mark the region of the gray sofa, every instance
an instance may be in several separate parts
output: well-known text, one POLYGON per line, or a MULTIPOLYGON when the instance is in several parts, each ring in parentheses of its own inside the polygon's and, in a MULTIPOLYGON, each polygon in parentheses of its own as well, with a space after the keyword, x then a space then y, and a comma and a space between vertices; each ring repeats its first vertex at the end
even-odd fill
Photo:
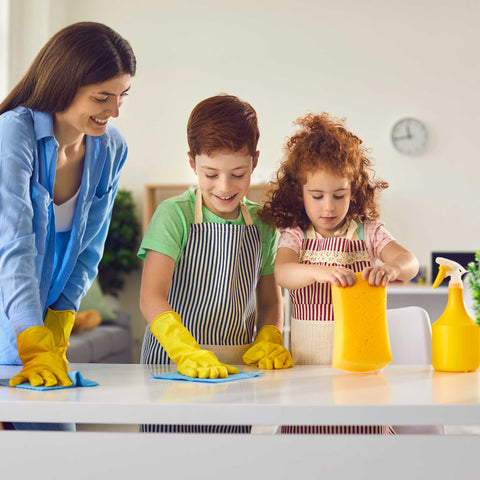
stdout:
POLYGON ((85 330, 75 333, 70 336, 70 345, 67 350, 67 357, 70 363, 132 363, 132 347, 133 343, 130 325, 130 316, 126 313, 122 311, 115 311, 116 319, 102 321, 102 323, 92 330, 85 330))

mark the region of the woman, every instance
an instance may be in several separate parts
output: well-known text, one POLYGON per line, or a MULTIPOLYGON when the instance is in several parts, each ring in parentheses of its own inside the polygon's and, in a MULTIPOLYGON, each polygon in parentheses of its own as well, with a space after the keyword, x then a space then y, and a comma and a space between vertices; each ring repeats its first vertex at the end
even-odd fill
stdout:
POLYGON ((0 105, 0 364, 24 364, 21 372, 9 381, 12 386, 26 381, 35 386, 69 385, 65 354, 76 310, 95 276, 102 253, 121 170, 127 155, 127 147, 124 138, 107 120, 117 116, 136 70, 136 60, 130 44, 112 29, 100 23, 80 22, 66 27, 53 36, 42 49, 23 78, 0 105))

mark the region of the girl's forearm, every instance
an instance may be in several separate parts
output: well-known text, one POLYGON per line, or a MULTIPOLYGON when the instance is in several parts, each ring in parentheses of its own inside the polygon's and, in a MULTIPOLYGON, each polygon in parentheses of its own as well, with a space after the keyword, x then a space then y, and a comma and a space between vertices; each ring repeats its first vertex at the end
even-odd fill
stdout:
POLYGON ((280 286, 289 290, 298 289, 310 285, 316 281, 315 272, 316 265, 302 264, 295 262, 289 262, 275 265, 275 280, 280 286))
POLYGON ((419 264, 417 259, 412 253, 408 252, 404 252, 396 256, 395 258, 388 262, 388 264, 395 268, 397 268, 399 271, 398 279, 404 281, 408 281, 412 279, 418 272, 419 268, 419 264))

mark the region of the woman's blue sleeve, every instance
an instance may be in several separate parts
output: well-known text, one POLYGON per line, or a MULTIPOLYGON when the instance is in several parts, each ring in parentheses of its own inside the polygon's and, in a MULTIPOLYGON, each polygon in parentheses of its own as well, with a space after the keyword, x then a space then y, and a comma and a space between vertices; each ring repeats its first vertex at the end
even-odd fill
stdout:
POLYGON ((37 247, 33 227, 34 208, 31 195, 31 186, 34 160, 36 155, 36 144, 33 131, 33 121, 27 117, 8 112, 0 117, 0 309, 12 324, 16 335, 29 327, 43 324, 43 314, 41 306, 39 287, 36 271, 37 247))

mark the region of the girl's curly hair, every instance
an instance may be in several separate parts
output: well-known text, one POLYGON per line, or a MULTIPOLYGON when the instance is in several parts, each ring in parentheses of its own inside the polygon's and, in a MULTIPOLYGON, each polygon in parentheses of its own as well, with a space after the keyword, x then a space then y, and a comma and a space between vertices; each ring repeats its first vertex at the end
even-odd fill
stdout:
POLYGON ((388 187, 388 183, 381 180, 375 180, 371 161, 367 155, 366 149, 361 145, 362 141, 344 127, 344 120, 338 120, 323 112, 319 115, 309 114, 296 120, 295 124, 300 126, 300 130, 287 140, 285 147, 285 157, 277 174, 277 181, 270 182, 266 202, 259 214, 262 219, 278 228, 297 227, 306 230, 311 223, 305 211, 303 200, 303 186, 306 182, 306 173, 319 169, 324 169, 349 180, 351 184, 351 200, 347 217, 358 221, 373 220, 379 217, 377 202, 377 192, 388 187))

